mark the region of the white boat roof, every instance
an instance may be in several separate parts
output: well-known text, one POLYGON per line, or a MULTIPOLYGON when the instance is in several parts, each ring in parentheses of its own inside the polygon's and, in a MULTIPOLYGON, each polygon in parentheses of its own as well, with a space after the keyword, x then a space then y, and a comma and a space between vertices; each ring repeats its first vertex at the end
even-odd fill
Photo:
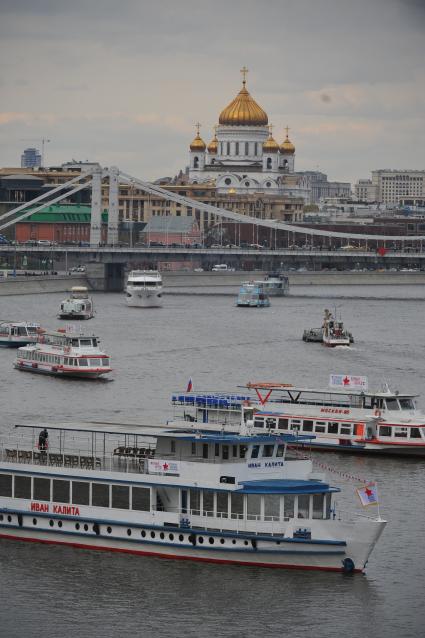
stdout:
POLYGON ((342 388, 332 388, 318 389, 292 386, 292 384, 259 382, 260 383, 248 383, 245 387, 250 389, 267 390, 275 390, 293 393, 300 393, 343 395, 364 396, 386 398, 413 398, 419 396, 417 394, 386 390, 373 391, 342 388))
POLYGON ((36 327, 36 328, 40 327, 40 324, 32 322, 18 321, 0 321, 0 325, 5 325, 13 327, 23 327, 21 326, 28 327, 36 327))
POLYGON ((14 428, 23 428, 38 429, 57 430, 75 432, 124 435, 156 436, 163 435, 165 431, 169 431, 173 428, 168 425, 155 425, 135 423, 128 423, 104 421, 91 421, 87 422, 81 421, 75 421, 73 422, 45 422, 23 423, 15 424, 14 428))

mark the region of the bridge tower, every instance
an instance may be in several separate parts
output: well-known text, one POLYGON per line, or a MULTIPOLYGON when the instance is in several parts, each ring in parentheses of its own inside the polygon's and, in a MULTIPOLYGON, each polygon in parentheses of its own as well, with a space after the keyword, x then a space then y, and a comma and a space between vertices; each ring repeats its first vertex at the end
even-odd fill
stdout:
POLYGON ((102 210, 101 203, 102 168, 100 166, 92 170, 92 187, 91 210, 90 246, 98 246, 101 242, 101 214, 102 210))
POLYGON ((109 169, 109 203, 108 226, 108 244, 115 246, 118 242, 118 224, 119 220, 118 207, 118 189, 119 169, 114 166, 109 169))

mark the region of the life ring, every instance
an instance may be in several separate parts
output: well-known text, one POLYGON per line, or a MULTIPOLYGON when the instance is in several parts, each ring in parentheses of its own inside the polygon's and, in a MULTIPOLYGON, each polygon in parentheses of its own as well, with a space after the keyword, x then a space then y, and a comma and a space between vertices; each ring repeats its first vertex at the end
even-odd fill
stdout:
POLYGON ((67 353, 69 353, 71 350, 70 346, 65 346, 64 348, 64 352, 67 353))
POLYGON ((381 415, 381 411, 379 409, 375 409, 374 414, 376 417, 380 417, 381 415))

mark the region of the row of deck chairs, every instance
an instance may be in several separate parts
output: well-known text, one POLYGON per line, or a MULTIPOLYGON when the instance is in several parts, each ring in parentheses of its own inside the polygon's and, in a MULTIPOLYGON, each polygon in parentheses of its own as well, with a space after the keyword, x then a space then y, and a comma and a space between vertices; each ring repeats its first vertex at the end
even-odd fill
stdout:
POLYGON ((114 456, 130 458, 148 458, 148 457, 152 458, 154 455, 154 450, 147 448, 129 447, 121 446, 114 449, 114 456))
POLYGON ((73 467, 90 468, 101 467, 101 459, 97 457, 64 454, 48 453, 44 451, 36 452, 38 451, 26 450, 6 449, 6 459, 12 462, 27 463, 34 463, 42 465, 73 467))

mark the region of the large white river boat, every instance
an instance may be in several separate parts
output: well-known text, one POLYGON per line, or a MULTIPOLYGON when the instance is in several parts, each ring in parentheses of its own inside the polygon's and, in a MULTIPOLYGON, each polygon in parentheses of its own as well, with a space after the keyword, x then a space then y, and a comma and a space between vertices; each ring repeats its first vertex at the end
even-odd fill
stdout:
MULTIPOLYGON (((279 383, 248 383, 244 394, 186 392, 173 395, 172 404, 184 407, 184 413, 173 421, 175 426, 196 428, 200 422, 204 428, 224 428, 228 431, 239 432, 242 424, 251 423, 253 433, 276 433, 315 436, 307 445, 316 450, 394 455, 425 456, 425 414, 416 407, 416 395, 392 390, 386 387, 379 391, 367 391, 341 388, 319 389, 305 388, 279 383)), ((305 446, 305 440, 300 440, 292 445, 305 446)))
POLYGON ((163 305, 163 284, 161 275, 159 271, 149 270, 134 270, 129 273, 126 288, 126 300, 128 306, 137 307, 159 307, 163 305))
POLYGON ((16 348, 30 343, 34 343, 38 341, 40 335, 44 332, 38 323, 1 321, 0 324, 0 346, 10 347, 14 347, 16 348))
POLYGON ((46 333, 41 336, 38 343, 28 345, 18 349, 15 367, 20 370, 63 377, 98 378, 112 371, 109 356, 99 349, 98 345, 99 339, 94 335, 86 335, 64 329, 60 329, 55 332, 46 333))
POLYGON ((46 423, 15 426, 14 434, 1 447, 0 474, 0 538, 61 544, 82 548, 127 552, 158 557, 256 566, 354 572, 362 572, 386 524, 386 520, 340 509, 332 497, 340 490, 327 484, 322 475, 313 474, 312 460, 291 454, 286 445, 294 440, 293 435, 274 436, 267 434, 252 436, 218 432, 174 430, 108 423, 70 423, 48 424, 40 440, 39 432, 45 427, 46 423))
POLYGON ((65 319, 76 319, 87 320, 94 317, 94 307, 92 298, 89 296, 87 287, 81 286, 75 286, 71 288, 71 296, 61 302, 58 318, 65 319))

